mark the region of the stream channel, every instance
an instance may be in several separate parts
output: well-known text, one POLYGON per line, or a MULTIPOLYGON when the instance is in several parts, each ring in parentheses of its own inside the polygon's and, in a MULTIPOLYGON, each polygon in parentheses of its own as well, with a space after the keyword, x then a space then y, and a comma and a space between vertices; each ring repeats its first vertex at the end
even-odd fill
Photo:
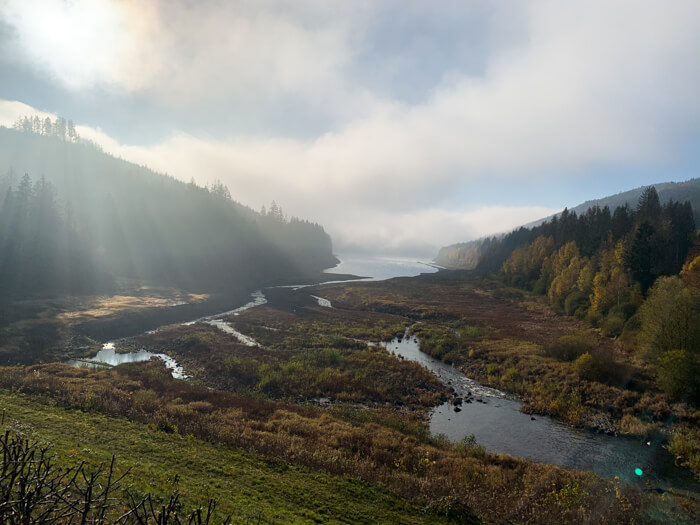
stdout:
POLYGON ((700 493, 698 485, 690 472, 675 465, 673 456, 657 441, 645 441, 638 438, 616 437, 573 428, 546 416, 531 416, 520 411, 521 403, 498 390, 486 387, 467 377, 457 369, 420 351, 418 338, 409 336, 408 329, 404 336, 382 344, 389 351, 425 366, 448 386, 454 388, 457 397, 471 400, 455 407, 451 400, 434 409, 430 419, 430 430, 435 435, 444 433, 450 441, 457 442, 471 435, 490 452, 498 452, 573 469, 592 471, 602 476, 612 478, 616 476, 626 482, 666 490, 672 487, 700 493), (641 477, 634 469, 641 469, 641 477))
MULTIPOLYGON (((609 478, 617 477, 625 482, 649 488, 667 490, 673 488, 700 494, 700 486, 689 471, 677 466, 672 455, 657 441, 646 441, 636 438, 616 437, 573 428, 545 416, 531 416, 520 411, 521 403, 502 392, 482 385, 466 376, 457 369, 420 351, 418 338, 409 335, 408 329, 403 337, 380 343, 390 352, 425 366, 465 401, 456 407, 449 401, 434 409, 430 418, 430 429, 433 434, 444 434, 450 441, 457 442, 472 435, 488 452, 504 453, 570 469, 588 470, 609 478)), ((113 342, 107 342, 95 357, 68 361, 71 365, 96 367, 149 360, 153 357, 162 359, 174 377, 186 379, 187 375, 175 360, 165 354, 156 354, 143 350, 127 353, 116 353, 113 342)), ((184 324, 203 322, 213 325, 237 338, 244 344, 255 346, 254 340, 236 330, 220 318, 227 315, 237 315, 246 310, 267 303, 262 290, 251 293, 251 301, 236 309, 197 319, 184 324)), ((381 276, 369 278, 376 280, 436 271, 421 264, 407 265, 402 261, 391 274, 391 262, 382 259, 377 265, 381 270, 381 276)), ((362 261, 351 268, 362 274, 361 268, 371 270, 373 263, 366 264, 362 261)), ((332 307, 328 300, 313 295, 320 306, 332 307)), ((305 286, 287 286, 295 290, 305 286)))

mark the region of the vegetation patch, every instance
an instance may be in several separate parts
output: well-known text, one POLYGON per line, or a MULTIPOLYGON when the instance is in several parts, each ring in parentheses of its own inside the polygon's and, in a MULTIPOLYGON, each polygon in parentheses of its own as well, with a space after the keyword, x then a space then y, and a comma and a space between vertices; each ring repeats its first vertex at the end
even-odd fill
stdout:
MULTIPOLYGON (((63 407, 50 398, 7 393, 0 392, 0 402, 5 414, 5 427, 42 447, 49 443, 48 455, 58 468, 75 468, 81 466, 88 473, 93 473, 99 466, 108 467, 115 455, 113 479, 122 478, 109 503, 115 505, 106 516, 109 523, 131 506, 131 495, 139 502, 149 495, 157 513, 176 495, 179 515, 185 519, 189 512, 200 506, 206 514, 210 498, 216 502, 212 523, 221 523, 230 514, 234 523, 302 523, 325 522, 353 523, 441 523, 445 520, 436 514, 423 512, 422 506, 405 500, 379 486, 352 479, 316 472, 281 461, 204 441, 190 434, 164 432, 155 424, 131 422, 123 418, 108 417, 95 411, 63 407)), ((104 484, 106 475, 97 479, 104 484)))
MULTIPOLYGON (((591 522, 639 523, 652 520, 644 513, 658 498, 588 473, 577 473, 499 455, 487 454, 475 447, 456 446, 438 439, 403 432, 375 421, 348 421, 329 411, 243 397, 194 386, 171 379, 161 364, 154 362, 144 366, 121 366, 109 371, 90 371, 55 365, 0 369, 0 386, 41 400, 29 401, 40 415, 44 411, 53 418, 81 412, 63 412, 63 407, 82 410, 95 428, 84 433, 84 427, 57 422, 56 433, 67 427, 80 445, 66 444, 67 448, 81 450, 88 437, 113 424, 132 425, 122 420, 103 418, 104 425, 94 425, 95 413, 121 417, 153 426, 147 434, 124 430, 112 433, 127 453, 159 456, 158 447, 147 440, 159 435, 169 443, 197 443, 194 451, 182 445, 163 451, 164 457, 177 459, 174 465, 165 460, 160 468, 177 467, 177 473, 186 472, 196 487, 211 486, 218 490, 216 478, 226 475, 232 484, 238 479, 227 470, 234 467, 220 455, 229 447, 275 459, 275 480, 284 480, 284 463, 380 485, 433 513, 437 511, 469 521, 477 517, 488 522, 538 523, 591 522), (188 465, 195 470, 198 441, 187 441, 187 436, 223 445, 211 466, 211 475, 187 471, 188 465), (552 502, 552 495, 579 483, 581 488, 578 498, 561 498, 552 502), (56 408, 44 409, 47 402, 56 404, 56 408)), ((688 521, 687 513, 674 504, 664 506, 676 522, 688 521)), ((290 494, 287 490, 266 478, 260 481, 270 494, 290 494)), ((143 479, 169 479, 157 471, 143 479)), ((294 488, 294 494, 310 496, 294 488)), ((254 488, 260 484, 247 477, 254 488)), ((693 503, 679 496, 678 502, 693 503)))
MULTIPOLYGON (((679 403, 668 393, 659 389, 660 382, 666 380, 688 386, 693 365, 688 365, 687 355, 672 353, 655 369, 625 343, 607 338, 581 320, 553 312, 547 298, 522 290, 517 297, 506 292, 509 286, 494 278, 485 279, 460 272, 442 272, 408 280, 330 285, 324 289, 325 296, 348 309, 363 311, 369 297, 396 302, 410 312, 419 312, 427 308, 445 312, 446 322, 436 319, 421 319, 410 328, 421 340, 422 351, 460 367, 465 374, 483 383, 518 395, 522 398, 524 411, 552 415, 574 425, 602 431, 644 436, 660 432, 670 440, 677 427, 700 425, 700 410, 691 403, 679 403), (460 327, 478 326, 479 332, 461 331, 460 327), (665 364, 669 370, 667 376, 657 375, 665 364)), ((625 326, 633 326, 645 309, 633 314, 632 309, 624 306, 613 312, 623 316, 631 315, 625 326)), ((687 447, 681 447, 681 460, 691 466, 687 447)), ((683 282, 689 282, 694 274, 687 270, 683 282)), ((625 336, 636 344, 636 332, 625 336)), ((669 339, 661 334, 655 340, 660 343, 669 339)), ((418 315, 411 314, 410 321, 418 321, 418 315)))

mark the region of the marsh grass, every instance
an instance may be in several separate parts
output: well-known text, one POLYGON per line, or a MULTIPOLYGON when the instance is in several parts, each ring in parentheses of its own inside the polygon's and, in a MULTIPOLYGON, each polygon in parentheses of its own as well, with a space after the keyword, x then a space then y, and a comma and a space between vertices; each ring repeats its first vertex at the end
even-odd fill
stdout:
POLYGON ((676 447, 681 461, 700 473, 694 450, 700 446, 698 434, 676 429, 700 426, 700 412, 696 407, 674 402, 656 387, 652 370, 639 361, 633 349, 636 334, 624 332, 615 342, 574 318, 556 314, 543 297, 507 286, 498 280, 476 278, 463 274, 445 273, 376 283, 359 283, 330 286, 324 290, 326 296, 336 304, 360 311, 371 309, 376 302, 392 302, 399 306, 408 321, 420 321, 411 328, 421 339, 421 350, 458 367, 469 376, 486 384, 521 396, 524 411, 551 415, 577 426, 594 427, 602 416, 610 420, 618 432, 642 436, 658 432, 685 445, 676 447), (425 319, 422 312, 433 311, 432 319, 425 319), (481 330, 474 332, 460 327, 476 326, 481 330), (575 361, 587 353, 586 363, 575 361))
MULTIPOLYGON (((172 479, 175 474, 191 476, 187 468, 199 469, 196 461, 200 440, 224 446, 214 448, 224 454, 254 454, 274 459, 275 468, 285 472, 291 465, 344 478, 356 479, 385 488, 417 505, 472 521, 475 516, 488 522, 539 523, 644 522, 644 506, 650 504, 643 494, 583 472, 576 473, 501 455, 487 454, 473 447, 456 447, 442 440, 396 429, 400 426, 360 417, 348 417, 328 411, 218 392, 171 379, 161 363, 153 362, 146 365, 121 366, 109 371, 92 371, 56 365, 0 369, 0 386, 24 394, 38 401, 28 400, 37 415, 47 403, 54 407, 46 410, 59 433, 67 421, 57 423, 54 418, 65 418, 68 412, 87 419, 81 428, 69 422, 74 441, 65 447, 81 451, 88 437, 112 425, 132 425, 119 417, 149 426, 146 435, 125 429, 113 435, 127 453, 164 457, 160 479, 172 479), (573 496, 557 498, 552 496, 573 486, 580 487, 573 496), (169 450, 159 450, 152 440, 171 443, 169 450), (169 460, 172 470, 165 474, 169 460)), ((236 480, 227 470, 235 467, 222 457, 210 464, 211 476, 198 471, 192 484, 217 488, 221 475, 236 480)), ((16 397, 3 395, 17 409, 16 397)), ((260 480, 267 492, 271 477, 260 480)), ((685 519, 681 512, 676 519, 685 519)))

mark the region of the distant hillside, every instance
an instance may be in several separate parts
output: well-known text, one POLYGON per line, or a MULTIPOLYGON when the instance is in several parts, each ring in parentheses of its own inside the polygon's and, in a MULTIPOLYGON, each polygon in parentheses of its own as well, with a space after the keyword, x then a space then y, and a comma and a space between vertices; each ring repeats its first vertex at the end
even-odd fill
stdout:
POLYGON ((452 268, 471 269, 475 268, 479 260, 481 253, 481 246, 483 239, 475 240, 446 246, 441 248, 435 260, 436 263, 447 268, 452 268))
MULTIPOLYGON (((665 204, 670 201, 682 202, 689 201, 693 209, 696 226, 700 226, 700 178, 694 178, 683 182, 669 182, 653 184, 658 194, 661 204, 665 204)), ((611 211, 618 207, 626 204, 631 207, 635 207, 646 186, 642 186, 637 188, 599 199, 590 200, 568 210, 575 212, 579 215, 586 212, 590 208, 597 206, 601 208, 608 206, 611 211)), ((553 217, 551 216, 524 225, 524 227, 536 226, 553 217)))
MULTIPOLYGON (((476 267, 483 250, 484 238, 446 246, 440 249, 435 261, 436 263, 449 268, 472 269, 476 267)), ((700 228, 700 178, 696 178, 681 182, 669 182, 654 184, 662 205, 670 201, 683 202, 690 201, 696 226, 700 228)), ((597 206, 603 209, 606 205, 612 212, 616 207, 627 205, 631 208, 635 207, 646 187, 642 186, 634 189, 598 199, 588 201, 568 210, 579 215, 585 214, 588 209, 597 206)), ((549 216, 522 226, 522 228, 531 228, 549 220, 555 216, 549 216)))
POLYGON ((335 265, 330 238, 321 226, 294 218, 287 220, 276 204, 267 213, 259 213, 232 200, 228 189, 219 183, 207 188, 185 183, 106 154, 95 146, 57 136, 0 127, 0 291, 4 296, 38 293, 52 289, 57 292, 82 292, 107 288, 114 277, 125 277, 193 289, 219 290, 245 288, 326 268, 335 265))

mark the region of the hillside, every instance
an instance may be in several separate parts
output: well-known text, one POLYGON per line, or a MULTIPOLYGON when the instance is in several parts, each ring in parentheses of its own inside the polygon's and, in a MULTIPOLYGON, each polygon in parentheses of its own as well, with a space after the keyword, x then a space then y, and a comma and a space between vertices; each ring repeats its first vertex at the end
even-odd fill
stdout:
MULTIPOLYGON (((435 259, 436 263, 449 268, 470 269, 475 268, 482 253, 483 238, 445 246, 440 249, 435 259)), ((661 204, 666 204, 671 201, 682 202, 690 201, 696 226, 700 224, 700 178, 696 178, 681 182, 666 182, 653 185, 657 191, 661 204)), ((598 207, 603 208, 607 206, 611 211, 618 207, 627 205, 631 208, 635 207, 646 187, 642 186, 627 191, 597 199, 587 201, 567 210, 578 215, 585 214, 588 209, 598 207)), ((525 228, 531 228, 539 225, 546 221, 551 220, 553 215, 521 226, 525 228)))
POLYGON ((188 436, 164 432, 152 425, 111 417, 92 411, 71 410, 57 405, 50 400, 13 395, 0 390, 0 401, 7 414, 6 429, 34 429, 33 436, 50 443, 58 467, 67 468, 83 461, 92 469, 101 463, 108 464, 114 454, 118 475, 126 475, 123 485, 115 491, 116 500, 126 489, 137 495, 151 492, 156 500, 167 504, 167 494, 178 493, 186 507, 194 508, 214 498, 217 504, 212 523, 224 523, 224 516, 232 515, 235 523, 293 523, 326 522, 342 516, 349 521, 367 523, 378 520, 387 523, 447 523, 448 519, 424 511, 418 505, 379 486, 326 473, 310 472, 306 468, 231 447, 225 447, 188 436))
POLYGON ((436 263, 447 268, 474 269, 478 263, 481 252, 481 245, 484 240, 480 239, 462 243, 458 243, 440 248, 438 254, 434 260, 436 263))
POLYGON ((21 297, 34 294, 90 292, 108 290, 117 277, 202 291, 251 288, 272 280, 291 278, 335 265, 330 238, 321 226, 294 218, 288 220, 276 204, 267 213, 259 213, 234 201, 226 187, 218 182, 208 188, 186 183, 106 154, 94 145, 57 136, 0 127, 0 277, 0 288, 6 296, 21 297))
MULTIPOLYGON (((693 207, 694 217, 696 225, 700 225, 700 177, 681 182, 668 182, 653 184, 658 194, 661 204, 665 204, 671 201, 682 202, 689 201, 693 207)), ((579 215, 596 206, 601 208, 608 206, 611 210, 624 205, 634 208, 646 188, 644 185, 630 190, 598 199, 589 200, 568 210, 571 212, 575 212, 579 215)), ((525 225, 525 227, 537 226, 543 222, 552 218, 551 216, 525 225)))

